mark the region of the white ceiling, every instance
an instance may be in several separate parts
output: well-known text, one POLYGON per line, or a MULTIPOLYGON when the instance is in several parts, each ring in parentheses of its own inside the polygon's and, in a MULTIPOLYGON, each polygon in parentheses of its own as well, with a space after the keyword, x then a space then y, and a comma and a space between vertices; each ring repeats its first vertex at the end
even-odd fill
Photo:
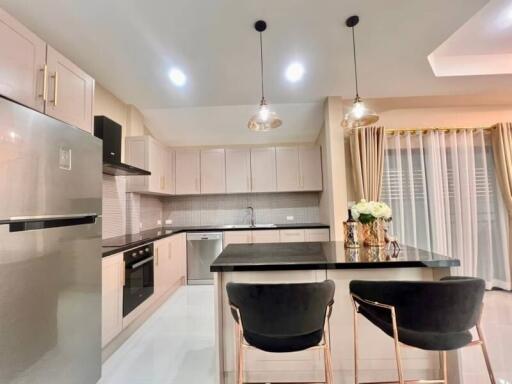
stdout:
POLYGON ((283 121, 283 125, 278 129, 268 132, 252 132, 247 129, 247 123, 250 116, 255 113, 256 109, 254 105, 184 108, 149 109, 144 111, 146 122, 155 136, 169 145, 174 146, 225 145, 312 142, 316 140, 323 123, 323 103, 301 103, 299 104, 275 104, 274 108, 283 121))
POLYGON ((486 4, 488 0, 278 0, 86 0, 0 0, 0 5, 92 75, 100 83, 121 99, 140 108, 148 116, 148 126, 167 141, 184 142, 196 136, 204 144, 223 138, 241 143, 260 139, 245 132, 250 107, 259 102, 259 60, 258 35, 251 27, 257 19, 264 18, 270 27, 264 34, 266 74, 266 93, 270 102, 276 104, 290 124, 269 140, 304 140, 316 136, 322 120, 321 101, 330 94, 353 98, 354 90, 350 30, 344 26, 345 18, 357 12, 362 21, 357 28, 358 56, 361 96, 368 98, 508 93, 512 85, 512 76, 435 77, 426 57, 440 45, 486 4), (306 69, 304 80, 296 84, 287 83, 284 76, 286 65, 292 61, 301 61, 306 69), (182 88, 175 88, 166 75, 171 66, 179 66, 188 75, 188 84, 182 88), (226 110, 215 106, 234 106, 232 116, 239 116, 237 121, 225 121, 226 110), (212 112, 209 126, 204 127, 196 115, 204 116, 212 112), (299 122, 294 113, 305 117, 299 122))
POLYGON ((512 74, 512 0, 492 0, 472 17, 434 51, 428 57, 436 76, 464 76, 479 75, 512 74))

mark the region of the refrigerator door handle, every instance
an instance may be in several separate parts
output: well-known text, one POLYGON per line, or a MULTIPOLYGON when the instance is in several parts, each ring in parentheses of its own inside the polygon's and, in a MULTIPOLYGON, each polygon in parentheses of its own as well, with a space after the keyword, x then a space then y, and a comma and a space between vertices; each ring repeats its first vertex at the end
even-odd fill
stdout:
POLYGON ((52 228, 72 226, 87 224, 94 224, 99 215, 90 213, 86 213, 82 214, 60 215, 33 216, 12 217, 8 220, 0 222, 0 224, 9 224, 9 232, 16 232, 34 230, 38 230, 52 228))

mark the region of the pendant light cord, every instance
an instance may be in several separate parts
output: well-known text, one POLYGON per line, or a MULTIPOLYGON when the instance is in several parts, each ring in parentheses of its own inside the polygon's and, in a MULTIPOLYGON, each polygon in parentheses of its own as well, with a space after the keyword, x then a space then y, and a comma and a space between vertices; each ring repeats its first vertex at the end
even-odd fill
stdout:
POLYGON ((261 82, 262 100, 264 100, 265 99, 264 94, 264 76, 263 59, 262 36, 262 32, 259 33, 260 37, 260 58, 261 76, 261 82))
POLYGON ((358 79, 357 66, 356 51, 355 34, 354 27, 352 27, 352 32, 353 48, 353 52, 354 70, 355 80, 356 96, 357 100, 359 98, 358 87, 358 79))

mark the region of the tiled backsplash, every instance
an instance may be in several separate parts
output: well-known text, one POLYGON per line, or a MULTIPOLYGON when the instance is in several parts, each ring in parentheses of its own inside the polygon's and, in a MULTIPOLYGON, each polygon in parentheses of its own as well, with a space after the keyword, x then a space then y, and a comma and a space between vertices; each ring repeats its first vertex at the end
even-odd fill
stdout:
POLYGON ((319 194, 314 192, 300 193, 279 193, 257 194, 185 196, 162 197, 132 193, 126 193, 126 177, 103 176, 103 227, 102 234, 103 238, 115 237, 129 233, 136 233, 159 226, 158 220, 164 225, 167 219, 172 220, 172 226, 186 226, 240 224, 247 224, 251 221, 246 207, 253 206, 256 223, 265 224, 269 223, 280 224, 292 222, 303 223, 320 222, 319 205, 319 194), (288 221, 286 217, 293 217, 292 221, 288 221))
POLYGON ((255 222, 263 224, 269 223, 280 224, 289 223, 287 216, 293 216, 293 222, 304 223, 319 222, 319 193, 310 193, 274 193, 249 195, 245 194, 235 195, 187 196, 178 196, 165 199, 163 215, 164 220, 171 219, 173 226, 204 225, 249 224, 250 218, 247 209, 248 205, 254 207, 255 222))
POLYGON ((126 231, 126 182, 124 177, 115 177, 107 175, 103 175, 103 189, 102 212, 102 237, 106 238, 124 235, 126 231))

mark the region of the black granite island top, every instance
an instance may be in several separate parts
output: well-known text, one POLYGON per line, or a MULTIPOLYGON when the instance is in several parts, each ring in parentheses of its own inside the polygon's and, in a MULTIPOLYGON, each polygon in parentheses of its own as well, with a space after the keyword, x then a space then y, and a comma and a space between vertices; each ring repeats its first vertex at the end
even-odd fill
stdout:
POLYGON ((406 246, 401 246, 401 250, 396 256, 384 249, 374 248, 345 249, 343 242, 316 242, 312 243, 284 243, 262 244, 230 244, 224 250, 214 261, 209 270, 213 272, 295 270, 346 269, 391 268, 415 268, 419 267, 436 268, 442 268, 459 266, 461 261, 428 251, 406 246))
POLYGON ((140 232, 140 233, 114 237, 102 240, 102 256, 105 257, 111 255, 161 239, 166 237, 185 232, 239 231, 252 230, 268 230, 291 229, 304 229, 329 228, 329 225, 318 223, 290 223, 288 224, 282 224, 260 225, 253 226, 247 225, 228 225, 206 226, 188 226, 160 227, 140 232))

